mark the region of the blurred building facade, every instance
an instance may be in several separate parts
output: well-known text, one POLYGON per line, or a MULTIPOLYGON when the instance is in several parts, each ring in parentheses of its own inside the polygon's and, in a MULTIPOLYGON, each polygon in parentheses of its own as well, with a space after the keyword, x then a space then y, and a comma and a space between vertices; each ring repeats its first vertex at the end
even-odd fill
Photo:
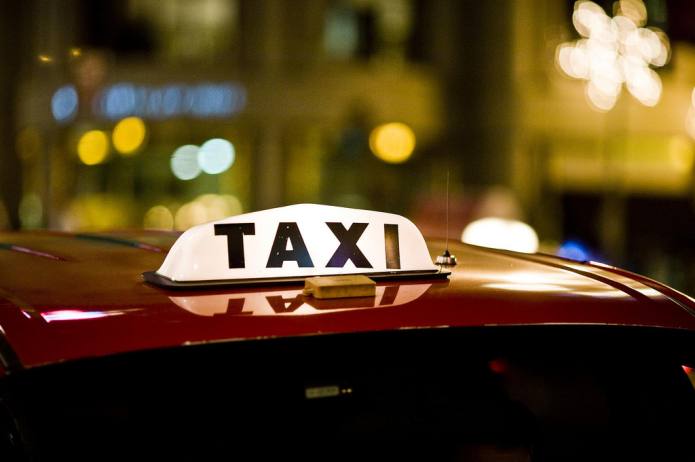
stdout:
POLYGON ((381 192, 379 186, 395 188, 403 169, 387 169, 369 153, 368 136, 374 124, 401 120, 417 132, 418 144, 426 144, 440 132, 443 124, 441 87, 434 71, 412 59, 416 13, 413 2, 232 1, 222 0, 156 2, 135 0, 128 2, 74 2, 68 7, 50 2, 36 2, 34 12, 48 24, 35 21, 33 35, 49 35, 51 30, 62 37, 35 48, 19 99, 19 146, 21 158, 25 175, 21 194, 40 199, 42 213, 34 215, 25 225, 98 228, 141 225, 144 214, 153 205, 164 204, 175 214, 183 203, 203 194, 233 194, 246 210, 304 201, 368 204, 369 200, 360 196, 370 188, 355 188, 370 170, 382 169, 385 179, 372 186, 376 198, 393 197, 394 207, 403 204, 397 193, 406 194, 410 188, 381 192), (235 150, 234 167, 218 175, 200 175, 188 181, 178 180, 169 167, 172 154, 181 145, 199 145, 211 137, 231 140, 235 150), (77 154, 81 135, 95 129, 111 137, 119 120, 133 114, 143 119, 148 130, 146 144, 133 155, 119 156, 111 139, 107 154, 88 166, 77 154), (62 121, 50 110, 60 89, 74 90, 76 103, 70 102, 62 121), (71 206, 91 206, 102 209, 96 214, 70 213, 71 206), (107 203, 122 211, 109 220, 107 203), (228 98, 227 107, 220 107, 219 98, 228 98), (400 8, 396 13, 388 9, 390 3, 400 8), (229 96, 214 93, 229 88, 229 96))
MULTIPOLYGON (((683 19, 694 10, 684 2, 646 1, 647 25, 659 27, 671 36, 671 60, 659 72, 663 87, 658 104, 648 108, 623 91, 610 111, 598 111, 588 103, 584 82, 566 77, 556 63, 557 46, 579 37, 572 22, 575 1, 527 0, 503 2, 400 0, 190 0, 64 1, 36 0, 4 8, 2 45, 7 57, 0 96, 10 110, 0 117, 0 133, 6 149, 0 157, 3 189, 0 222, 7 227, 96 230, 142 226, 175 229, 241 212, 300 202, 317 202, 398 212, 412 217, 428 234, 444 234, 447 171, 450 176, 450 235, 457 237, 469 221, 489 214, 524 220, 537 230, 546 251, 554 252, 566 242, 578 242, 590 257, 624 265, 695 292, 695 252, 692 173, 694 146, 686 125, 695 78, 695 55, 683 19), (185 156, 205 147, 208 140, 225 140, 227 162, 202 169, 185 156), (133 117, 143 124, 122 124, 133 117)), ((600 4, 611 15, 614 1, 600 4)))

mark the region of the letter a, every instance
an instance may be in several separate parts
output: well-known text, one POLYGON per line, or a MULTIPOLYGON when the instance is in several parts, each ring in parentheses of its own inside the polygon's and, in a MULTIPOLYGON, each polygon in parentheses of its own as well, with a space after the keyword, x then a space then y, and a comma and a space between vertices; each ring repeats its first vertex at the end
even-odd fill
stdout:
POLYGON ((279 224, 266 267, 269 268, 282 268, 285 261, 296 261, 299 267, 313 267, 313 263, 311 259, 296 222, 281 222, 279 224), (287 244, 289 240, 291 246, 291 250, 287 250, 287 244))

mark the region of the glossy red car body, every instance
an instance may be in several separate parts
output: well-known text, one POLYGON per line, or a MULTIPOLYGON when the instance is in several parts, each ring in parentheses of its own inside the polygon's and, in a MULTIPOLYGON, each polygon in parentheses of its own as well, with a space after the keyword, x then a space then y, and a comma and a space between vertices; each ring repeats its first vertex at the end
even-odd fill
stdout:
MULTIPOLYGON (((263 338, 404 329, 420 329, 462 326, 565 324, 647 326, 695 331, 695 303, 688 297, 651 280, 603 265, 579 263, 541 255, 528 255, 455 244, 450 249, 459 259, 447 282, 428 280, 378 283, 377 297, 320 301, 302 296, 300 286, 259 287, 221 291, 170 291, 145 283, 140 273, 158 268, 177 235, 170 233, 118 233, 90 235, 48 232, 0 233, 0 323, 2 334, 3 373, 60 362, 148 349, 178 347, 182 345, 263 338)), ((445 242, 429 240, 428 244, 433 257, 442 252, 445 242)))

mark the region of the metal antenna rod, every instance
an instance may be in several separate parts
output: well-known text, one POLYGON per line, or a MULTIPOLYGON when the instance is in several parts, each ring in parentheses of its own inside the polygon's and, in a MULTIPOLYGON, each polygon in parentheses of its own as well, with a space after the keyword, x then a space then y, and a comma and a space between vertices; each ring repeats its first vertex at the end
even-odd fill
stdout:
POLYGON ((448 251, 449 231, 449 187, 450 173, 449 168, 447 165, 446 184, 446 237, 446 241, 445 250, 448 251))
POLYGON ((444 266, 455 266, 457 263, 456 257, 450 254, 448 249, 449 233, 449 193, 450 171, 447 164, 446 181, 446 210, 445 214, 446 216, 446 246, 445 250, 442 255, 438 256, 434 262, 441 267, 444 266))

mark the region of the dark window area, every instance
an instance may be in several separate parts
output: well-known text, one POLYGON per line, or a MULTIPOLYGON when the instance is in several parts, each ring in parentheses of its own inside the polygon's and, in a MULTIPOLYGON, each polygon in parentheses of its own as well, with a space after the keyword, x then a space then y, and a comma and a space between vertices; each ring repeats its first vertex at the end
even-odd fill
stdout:
POLYGON ((563 219, 562 219, 564 236, 569 240, 576 239, 580 239, 587 245, 592 248, 600 248, 601 236, 599 235, 600 229, 597 225, 600 221, 601 197, 596 195, 572 193, 574 194, 566 194, 562 196, 563 219))
POLYGON ((626 202, 626 221, 629 231, 626 243, 628 266, 640 272, 652 275, 662 280, 669 280, 672 286, 683 291, 695 281, 695 265, 691 262, 695 255, 695 236, 689 228, 695 217, 695 211, 691 199, 632 198, 626 202), (674 255, 670 259, 665 256, 674 255))
POLYGON ((695 393, 681 365, 693 363, 693 334, 612 328, 511 327, 491 329, 435 330, 303 338, 200 346, 119 356, 41 368, 5 378, 3 394, 6 407, 19 425, 24 442, 41 461, 88 455, 96 460, 115 456, 228 460, 251 449, 259 461, 278 454, 287 460, 421 457, 425 460, 571 461, 600 460, 684 460, 692 445, 695 393))
POLYGON ((119 55, 139 54, 150 55, 156 46, 151 25, 143 20, 135 20, 128 17, 126 3, 108 0, 99 2, 83 1, 83 17, 84 30, 82 40, 85 45, 96 48, 109 48, 119 55))

